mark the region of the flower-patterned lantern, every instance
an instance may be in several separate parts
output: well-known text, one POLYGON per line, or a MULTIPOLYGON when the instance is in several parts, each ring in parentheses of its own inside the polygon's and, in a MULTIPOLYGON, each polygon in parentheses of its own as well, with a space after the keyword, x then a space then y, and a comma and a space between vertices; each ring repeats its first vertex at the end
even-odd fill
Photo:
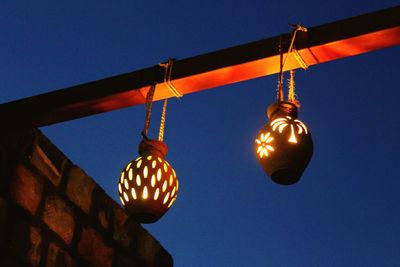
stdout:
POLYGON ((304 123, 297 119, 297 109, 296 105, 290 102, 279 101, 270 105, 267 110, 267 114, 269 121, 260 131, 255 141, 255 147, 257 158, 264 171, 278 184, 287 185, 296 183, 300 178, 303 172, 307 166, 312 156, 313 146, 311 135, 307 127, 304 123))
POLYGON ((167 148, 166 144, 157 140, 143 139, 139 146, 139 152, 140 156, 134 160, 128 163, 122 171, 119 184, 119 191, 120 199, 126 210, 138 221, 144 223, 153 223, 163 216, 172 205, 176 199, 179 185, 175 171, 165 159, 167 148))

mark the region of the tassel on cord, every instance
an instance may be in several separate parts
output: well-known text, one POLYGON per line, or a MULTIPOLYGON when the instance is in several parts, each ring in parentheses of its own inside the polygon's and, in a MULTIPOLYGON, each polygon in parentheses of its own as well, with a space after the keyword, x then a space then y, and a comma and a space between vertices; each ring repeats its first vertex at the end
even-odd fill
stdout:
POLYGON ((280 64, 280 65, 278 81, 277 96, 277 101, 280 102, 284 101, 283 82, 283 57, 282 40, 282 36, 280 36, 279 43, 280 64))
POLYGON ((292 68, 290 71, 290 77, 288 81, 288 101, 293 103, 295 100, 296 99, 295 90, 294 71, 295 72, 292 68))

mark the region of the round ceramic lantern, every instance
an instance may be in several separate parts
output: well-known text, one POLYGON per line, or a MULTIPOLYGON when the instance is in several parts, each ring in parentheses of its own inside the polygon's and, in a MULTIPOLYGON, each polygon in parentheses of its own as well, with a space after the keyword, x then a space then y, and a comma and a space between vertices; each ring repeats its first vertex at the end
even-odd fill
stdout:
POLYGON ((269 121, 260 131, 255 141, 255 149, 258 160, 262 168, 273 181, 282 185, 288 185, 296 183, 300 179, 312 156, 313 150, 313 145, 311 135, 306 125, 297 118, 297 108, 292 102, 278 102, 270 105, 267 110, 267 114, 269 121))
POLYGON ((122 171, 119 183, 119 193, 121 202, 130 215, 134 217, 138 222, 145 223, 153 223, 160 219, 172 205, 176 199, 179 187, 178 180, 175 171, 165 159, 167 148, 166 144, 157 140, 143 139, 139 146, 139 152, 140 156, 134 160, 128 163, 122 171))

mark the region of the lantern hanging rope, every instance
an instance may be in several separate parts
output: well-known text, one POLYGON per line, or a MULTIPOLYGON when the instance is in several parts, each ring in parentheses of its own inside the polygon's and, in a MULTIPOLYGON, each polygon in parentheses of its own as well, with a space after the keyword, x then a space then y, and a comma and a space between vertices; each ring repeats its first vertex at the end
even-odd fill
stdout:
POLYGON ((163 105, 161 118, 160 122, 160 126, 159 131, 158 140, 162 142, 164 138, 164 133, 166 118, 166 110, 168 102, 168 99, 165 99, 163 105))
POLYGON ((180 98, 183 96, 171 81, 172 72, 175 60, 176 59, 171 58, 170 57, 166 63, 161 63, 158 65, 165 68, 164 75, 164 82, 167 86, 168 88, 175 97, 180 98))
POLYGON ((154 95, 155 90, 156 86, 155 84, 152 84, 146 96, 146 112, 144 128, 142 133, 142 137, 147 138, 147 136, 150 124, 151 113, 154 95))

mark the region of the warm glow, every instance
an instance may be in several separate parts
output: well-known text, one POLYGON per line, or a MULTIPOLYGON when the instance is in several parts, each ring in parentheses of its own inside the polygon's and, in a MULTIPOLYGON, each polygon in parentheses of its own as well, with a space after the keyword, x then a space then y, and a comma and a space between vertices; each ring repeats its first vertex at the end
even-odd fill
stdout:
POLYGON ((172 205, 176 199, 177 198, 173 198, 170 203, 169 202, 168 208, 172 206, 172 205))
POLYGON ((297 140, 295 128, 297 127, 297 134, 300 135, 304 132, 306 134, 308 134, 308 130, 304 123, 303 123, 299 120, 295 119, 294 121, 291 116, 287 116, 284 118, 279 118, 272 121, 270 125, 271 125, 273 131, 277 131, 277 128, 279 133, 282 133, 285 128, 290 125, 290 136, 288 140, 291 143, 298 143, 298 140, 297 140))
POLYGON ((169 197, 169 193, 168 192, 164 198, 163 203, 164 204, 166 204, 167 200, 168 202, 169 197))
POLYGON ((130 167, 132 163, 130 163, 127 165, 125 170, 127 171, 130 167))
POLYGON ((304 123, 299 120, 295 119, 297 120, 293 120, 299 124, 298 126, 302 125, 300 126, 303 128, 304 128, 306 134, 308 134, 308 130, 304 123))
POLYGON ((133 174, 133 170, 131 169, 130 168, 128 174, 129 180, 133 181, 132 180, 133 174))
POLYGON ((174 187, 171 193, 171 197, 175 195, 176 189, 176 187, 174 187))
POLYGON ((167 172, 168 168, 167 169, 167 165, 168 164, 164 163, 164 171, 167 172))
POLYGON ((274 138, 270 136, 270 134, 268 131, 266 134, 262 133, 259 139, 256 139, 257 147, 257 154, 258 154, 260 158, 266 157, 269 155, 269 151, 274 151, 274 149, 271 145, 271 141, 272 142, 274 138))
POLYGON ((121 174, 118 189, 121 202, 127 210, 128 209, 131 213, 138 209, 138 213, 154 212, 154 207, 159 207, 156 209, 168 209, 175 200, 178 193, 178 182, 175 171, 173 169, 163 158, 156 156, 146 155, 127 164, 128 168, 124 168, 121 174), (150 209, 146 210, 147 205, 150 209))
POLYGON ((132 187, 131 192, 132 196, 135 201, 137 199, 137 195, 135 189, 133 188, 132 187))
POLYGON ((143 160, 139 160, 136 165, 137 168, 140 168, 142 161, 143 160))
POLYGON ((159 196, 159 188, 157 188, 154 194, 154 200, 157 200, 159 196))
POLYGON ((129 173, 128 174, 129 180, 132 180, 133 178, 133 170, 131 169, 129 169, 129 173))
POLYGON ((291 134, 289 140, 289 142, 293 143, 297 143, 297 140, 295 136, 294 129, 293 125, 289 125, 291 126, 291 134))
POLYGON ((147 199, 148 197, 148 190, 146 185, 143 190, 143 194, 142 197, 143 199, 147 199))

